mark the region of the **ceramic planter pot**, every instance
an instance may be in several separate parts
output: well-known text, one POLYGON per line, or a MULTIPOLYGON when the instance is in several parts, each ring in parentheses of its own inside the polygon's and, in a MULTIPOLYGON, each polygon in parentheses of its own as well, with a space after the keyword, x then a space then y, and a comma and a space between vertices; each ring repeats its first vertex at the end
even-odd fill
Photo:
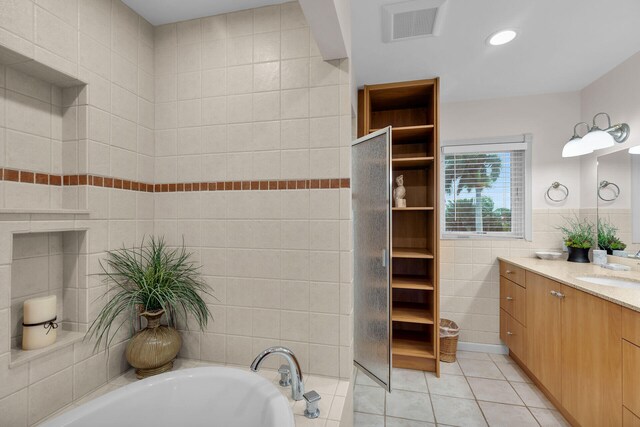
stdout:
POLYGON ((589 254, 590 248, 576 248, 568 247, 568 257, 567 261, 571 262, 582 263, 590 263, 589 254))
POLYGON ((129 364, 135 368, 137 378, 140 379, 165 372, 172 369, 173 365, 173 361, 176 357, 181 347, 181 338, 178 332, 173 328, 159 324, 164 311, 160 310, 155 312, 144 312, 140 314, 147 319, 147 327, 134 335, 129 342, 126 349, 126 357, 129 364))

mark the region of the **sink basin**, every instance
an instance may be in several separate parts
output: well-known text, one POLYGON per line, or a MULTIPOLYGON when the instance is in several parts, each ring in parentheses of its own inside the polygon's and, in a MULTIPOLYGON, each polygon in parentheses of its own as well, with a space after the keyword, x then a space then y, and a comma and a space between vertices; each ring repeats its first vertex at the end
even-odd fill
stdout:
POLYGON ((615 287, 624 288, 635 288, 640 289, 640 281, 631 280, 613 277, 593 276, 580 276, 575 279, 599 285, 615 287))

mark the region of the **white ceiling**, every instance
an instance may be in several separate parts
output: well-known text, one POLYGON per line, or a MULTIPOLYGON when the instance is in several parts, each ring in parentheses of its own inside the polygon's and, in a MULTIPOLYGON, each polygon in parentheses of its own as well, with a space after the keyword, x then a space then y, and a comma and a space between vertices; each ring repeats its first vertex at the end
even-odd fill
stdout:
POLYGON ((291 0, 123 0, 123 2, 129 6, 153 25, 158 25, 226 13, 265 6, 275 4, 283 3, 291 0))
POLYGON ((381 5, 396 3, 402 0, 352 0, 352 48, 355 72, 358 85, 428 78, 439 76, 441 80, 441 99, 445 102, 580 90, 640 50, 640 0, 448 0, 440 36, 387 43, 381 42, 381 5), (485 42, 494 31, 514 27, 519 33, 515 41, 506 45, 494 47, 485 42))

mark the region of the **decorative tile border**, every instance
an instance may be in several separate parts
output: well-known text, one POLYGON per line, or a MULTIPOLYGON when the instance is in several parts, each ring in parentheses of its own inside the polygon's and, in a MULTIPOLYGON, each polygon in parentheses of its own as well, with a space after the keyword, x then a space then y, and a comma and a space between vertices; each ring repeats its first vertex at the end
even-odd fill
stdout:
POLYGON ((78 175, 62 175, 46 174, 23 170, 7 169, 0 169, 0 180, 5 181, 57 186, 92 186, 153 193, 172 192, 206 191, 281 190, 328 189, 350 188, 350 178, 345 178, 293 180, 232 181, 202 182, 154 184, 86 174, 78 175))

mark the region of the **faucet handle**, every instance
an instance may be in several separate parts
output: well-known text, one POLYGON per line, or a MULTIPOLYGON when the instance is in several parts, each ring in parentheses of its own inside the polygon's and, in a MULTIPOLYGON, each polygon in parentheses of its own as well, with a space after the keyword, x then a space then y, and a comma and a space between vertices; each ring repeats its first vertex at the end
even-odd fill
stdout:
POLYGON ((288 365, 284 364, 283 363, 278 370, 278 372, 281 376, 279 383, 279 385, 283 387, 287 387, 291 385, 291 374, 288 365))
POLYGON ((320 414, 319 403, 321 397, 315 390, 311 390, 303 395, 306 402, 306 408, 304 412, 304 416, 308 418, 313 419, 318 418, 320 414))

